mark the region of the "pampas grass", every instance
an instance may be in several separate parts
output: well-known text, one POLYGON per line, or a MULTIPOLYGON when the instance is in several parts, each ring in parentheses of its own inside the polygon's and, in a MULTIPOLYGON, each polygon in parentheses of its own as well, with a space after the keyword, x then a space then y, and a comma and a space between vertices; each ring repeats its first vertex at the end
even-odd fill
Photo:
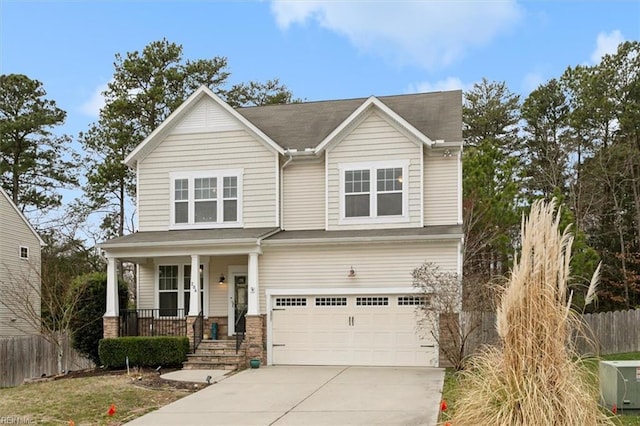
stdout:
MULTIPOLYGON (((496 315, 496 324, 501 345, 486 350, 472 359, 462 378, 461 388, 465 390, 457 401, 454 417, 450 421, 452 425, 541 425, 581 426, 613 424, 599 407, 597 390, 593 384, 597 382, 576 355, 570 344, 572 324, 577 320, 571 308, 571 296, 568 292, 570 254, 573 238, 567 230, 559 231, 559 214, 555 213, 555 202, 538 201, 533 204, 529 218, 523 218, 521 229, 522 248, 520 258, 515 261, 509 281, 501 297, 496 315)), ((587 294, 594 294, 598 279, 594 276, 587 294)))

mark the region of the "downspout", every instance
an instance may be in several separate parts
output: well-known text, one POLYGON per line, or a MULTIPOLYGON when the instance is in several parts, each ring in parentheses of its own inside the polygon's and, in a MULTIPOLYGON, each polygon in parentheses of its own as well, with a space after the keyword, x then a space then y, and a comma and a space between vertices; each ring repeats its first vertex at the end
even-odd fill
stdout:
POLYGON ((283 200, 284 194, 284 170, 287 165, 292 161, 293 157, 288 148, 284 153, 289 157, 285 163, 281 166, 280 171, 280 183, 279 187, 280 195, 279 199, 280 201, 280 221, 279 228, 283 230, 284 220, 284 198, 283 200))

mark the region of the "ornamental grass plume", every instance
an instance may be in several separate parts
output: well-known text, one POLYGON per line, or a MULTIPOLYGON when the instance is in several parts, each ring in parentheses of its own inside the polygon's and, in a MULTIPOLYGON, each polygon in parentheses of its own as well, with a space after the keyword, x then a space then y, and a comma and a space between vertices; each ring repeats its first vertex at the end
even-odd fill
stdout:
MULTIPOLYGON (((490 348, 472 359, 461 379, 462 396, 457 400, 455 413, 449 421, 454 425, 492 425, 581 426, 614 424, 599 407, 596 381, 578 357, 571 344, 571 329, 578 320, 571 308, 571 294, 567 291, 570 274, 569 264, 573 239, 569 231, 559 232, 560 213, 555 213, 555 202, 536 201, 533 205, 528 219, 523 217, 521 228, 521 251, 519 259, 515 260, 508 283, 501 296, 496 313, 496 323, 500 344, 490 348)), ((598 280, 593 278, 588 293, 593 294, 598 280)))

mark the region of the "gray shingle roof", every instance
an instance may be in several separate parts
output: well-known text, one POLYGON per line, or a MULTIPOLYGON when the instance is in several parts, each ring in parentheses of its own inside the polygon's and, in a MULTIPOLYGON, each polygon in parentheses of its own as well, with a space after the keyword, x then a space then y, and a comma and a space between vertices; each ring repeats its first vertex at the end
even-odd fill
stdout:
POLYGON ((128 247, 163 246, 175 244, 196 246, 203 243, 208 245, 223 244, 233 242, 254 243, 259 238, 267 236, 263 243, 276 242, 293 242, 303 240, 310 242, 314 240, 330 240, 334 241, 347 240, 376 239, 387 239, 413 237, 423 239, 436 238, 456 238, 462 235, 462 225, 441 225, 417 228, 330 231, 320 230, 281 231, 277 228, 218 229, 157 231, 139 232, 115 238, 100 244, 101 249, 128 247))
MULTIPOLYGON (((241 108, 237 109, 240 114, 260 129, 283 148, 302 150, 309 148, 314 148, 364 102, 367 98, 325 101, 241 108)), ((417 94, 376 97, 383 103, 432 140, 443 140, 447 142, 457 142, 462 140, 462 92, 458 90, 417 94)))
POLYGON ((463 235, 463 230, 461 225, 438 225, 417 228, 380 229, 364 230, 338 230, 334 231, 316 230, 286 231, 282 231, 275 234, 264 240, 265 243, 281 241, 310 240, 308 241, 319 239, 332 240, 349 239, 347 240, 379 238, 388 239, 408 237, 441 238, 458 238, 463 235))
POLYGON ((278 230, 280 228, 257 228, 235 229, 223 228, 225 229, 205 229, 183 230, 159 231, 136 232, 125 236, 115 238, 100 244, 100 248, 107 249, 114 247, 120 247, 124 245, 150 245, 168 243, 182 243, 187 242, 195 244, 204 242, 208 244, 221 243, 243 240, 250 242, 278 230))

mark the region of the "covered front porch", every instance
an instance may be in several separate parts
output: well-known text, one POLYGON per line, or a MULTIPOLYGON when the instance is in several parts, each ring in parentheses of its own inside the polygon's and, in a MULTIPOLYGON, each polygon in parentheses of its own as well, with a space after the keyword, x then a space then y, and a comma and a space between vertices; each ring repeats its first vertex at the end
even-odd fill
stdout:
POLYGON ((247 357, 264 360, 264 315, 260 315, 259 302, 260 287, 259 278, 259 259, 262 239, 274 233, 277 229, 241 229, 191 230, 182 231, 140 232, 105 242, 101 246, 107 259, 107 307, 104 317, 104 337, 178 335, 188 335, 193 351, 197 348, 205 335, 222 340, 246 339, 247 357), (121 261, 135 263, 136 279, 136 306, 132 308, 118 306, 117 289, 118 266, 121 261))

